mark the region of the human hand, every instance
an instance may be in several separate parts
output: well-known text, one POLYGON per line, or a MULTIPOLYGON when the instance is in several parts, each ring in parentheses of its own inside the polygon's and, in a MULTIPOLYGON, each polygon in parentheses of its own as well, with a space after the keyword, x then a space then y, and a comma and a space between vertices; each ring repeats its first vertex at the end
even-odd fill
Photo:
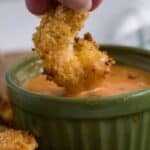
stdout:
MULTIPOLYGON (((98 5, 103 1, 101 0, 58 0, 59 1, 59 2, 68 7, 76 10, 93 10, 98 7, 98 5)), ((27 7, 31 13, 39 15, 42 14, 52 7, 54 5, 56 5, 57 1, 57 0, 31 0, 25 0, 27 7)))

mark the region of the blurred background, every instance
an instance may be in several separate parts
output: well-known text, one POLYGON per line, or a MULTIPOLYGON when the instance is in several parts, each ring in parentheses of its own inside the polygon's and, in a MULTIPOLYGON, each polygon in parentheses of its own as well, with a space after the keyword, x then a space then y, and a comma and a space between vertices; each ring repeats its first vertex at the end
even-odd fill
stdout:
MULTIPOLYGON (((87 31, 91 32, 93 36, 97 42, 102 43, 130 45, 147 48, 150 49, 150 0, 103 0, 103 4, 95 11, 91 15, 82 33, 87 31)), ((19 51, 28 50, 32 48, 32 34, 34 31, 35 26, 37 26, 40 19, 30 14, 25 7, 24 0, 0 0, 0 52, 19 51)))

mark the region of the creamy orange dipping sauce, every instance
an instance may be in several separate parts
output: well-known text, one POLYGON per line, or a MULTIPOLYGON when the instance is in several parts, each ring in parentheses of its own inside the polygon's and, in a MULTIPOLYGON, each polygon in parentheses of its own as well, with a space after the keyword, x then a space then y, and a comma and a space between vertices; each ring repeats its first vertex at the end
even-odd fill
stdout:
POLYGON ((67 92, 64 87, 60 87, 53 82, 47 80, 46 75, 40 75, 28 81, 24 84, 24 88, 25 88, 30 91, 38 93, 40 93, 48 95, 62 96, 79 97, 101 96, 110 96, 115 95, 132 92, 134 91, 148 87, 150 87, 150 73, 139 69, 129 67, 118 65, 114 65, 111 70, 110 74, 108 74, 103 82, 100 87, 98 87, 92 90, 86 91, 84 91, 80 93, 75 95, 67 93, 67 92))

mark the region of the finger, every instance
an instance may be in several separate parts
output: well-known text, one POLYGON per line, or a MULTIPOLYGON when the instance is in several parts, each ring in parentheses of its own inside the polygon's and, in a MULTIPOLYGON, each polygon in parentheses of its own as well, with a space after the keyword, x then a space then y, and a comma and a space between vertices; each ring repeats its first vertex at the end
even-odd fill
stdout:
POLYGON ((90 10, 94 10, 95 9, 101 4, 102 0, 93 0, 92 9, 90 10))
POLYGON ((42 14, 47 11, 50 7, 50 0, 25 0, 27 8, 28 8, 31 13, 38 15, 42 14))
POLYGON ((92 7, 92 0, 57 0, 60 2, 64 5, 70 8, 77 10, 90 10, 92 7))

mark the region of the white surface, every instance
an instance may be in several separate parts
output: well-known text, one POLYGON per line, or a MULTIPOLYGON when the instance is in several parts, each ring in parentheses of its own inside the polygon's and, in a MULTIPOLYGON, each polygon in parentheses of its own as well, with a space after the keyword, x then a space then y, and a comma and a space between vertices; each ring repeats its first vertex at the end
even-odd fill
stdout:
POLYGON ((0 2, 0 50, 5 51, 19 50, 26 49, 30 49, 28 48, 32 47, 32 32, 34 31, 35 25, 37 25, 39 19, 28 12, 25 7, 24 0, 6 0, 8 1, 3 0, 1 1, 0 2))
MULTIPOLYGON (((145 14, 147 14, 147 16, 144 15, 142 17, 146 23, 146 29, 147 29, 145 33, 150 30, 149 25, 149 20, 148 16, 150 16, 149 10, 150 5, 148 6, 149 0, 103 0, 103 4, 95 11, 93 12, 91 16, 87 22, 85 29, 83 31, 87 31, 91 32, 96 40, 101 43, 120 43, 134 45, 139 45, 135 30, 141 27, 138 23, 133 14, 132 15, 133 10, 137 10, 139 12, 144 9, 148 10, 145 14)), ((24 0, 0 0, 0 52, 4 52, 9 51, 30 49, 32 46, 32 34, 34 30, 35 26, 38 26, 39 18, 32 15, 27 11, 25 7, 24 0)), ((147 39, 149 40, 150 34, 146 34, 147 39)))

